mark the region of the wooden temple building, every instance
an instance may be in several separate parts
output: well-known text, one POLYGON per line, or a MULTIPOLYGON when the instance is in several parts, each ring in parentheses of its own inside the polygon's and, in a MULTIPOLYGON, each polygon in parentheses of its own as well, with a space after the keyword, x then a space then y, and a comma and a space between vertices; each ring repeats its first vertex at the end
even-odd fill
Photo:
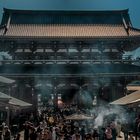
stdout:
POLYGON ((14 79, 17 81, 16 85, 11 86, 11 94, 31 103, 36 104, 38 94, 39 95, 43 96, 43 99, 53 96, 56 100, 60 93, 63 100, 68 103, 70 103, 77 93, 78 98, 84 100, 83 102, 88 102, 82 94, 86 94, 85 96, 89 95, 93 101, 96 96, 98 104, 101 100, 108 102, 112 101, 126 94, 126 85, 133 80, 140 80, 140 67, 133 64, 137 60, 133 60, 130 56, 124 58, 123 56, 124 52, 134 50, 140 46, 140 30, 133 27, 129 16, 128 9, 124 10, 100 11, 42 11, 25 10, 4 9, 2 21, 0 27, 0 52, 7 52, 10 57, 9 59, 4 56, 0 61, 0 75, 14 79))

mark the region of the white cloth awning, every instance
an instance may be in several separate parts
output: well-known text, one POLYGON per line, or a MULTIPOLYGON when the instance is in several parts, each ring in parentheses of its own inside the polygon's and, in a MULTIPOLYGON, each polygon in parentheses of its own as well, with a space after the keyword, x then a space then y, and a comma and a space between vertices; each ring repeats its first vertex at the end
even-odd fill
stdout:
POLYGON ((4 101, 2 100, 6 101, 4 100, 8 101, 12 98, 6 94, 5 94, 1 92, 0 93, 0 101, 4 101))
POLYGON ((28 103, 14 97, 8 95, 1 92, 0 93, 0 101, 2 105, 4 100, 5 101, 6 100, 7 101, 6 104, 10 106, 12 105, 15 106, 22 108, 26 108, 32 106, 32 104, 28 103))
POLYGON ((2 83, 11 84, 15 82, 16 81, 2 76, 0 76, 0 82, 2 83))
POLYGON ((121 98, 110 103, 110 104, 117 105, 126 105, 138 102, 140 102, 140 91, 135 91, 137 92, 134 92, 121 98))
POLYGON ((33 105, 29 103, 28 103, 16 98, 9 96, 12 98, 9 100, 9 104, 22 107, 24 108, 25 107, 29 107, 33 105))
POLYGON ((126 87, 128 91, 129 90, 135 91, 140 90, 140 85, 138 86, 133 86, 129 85, 126 87))

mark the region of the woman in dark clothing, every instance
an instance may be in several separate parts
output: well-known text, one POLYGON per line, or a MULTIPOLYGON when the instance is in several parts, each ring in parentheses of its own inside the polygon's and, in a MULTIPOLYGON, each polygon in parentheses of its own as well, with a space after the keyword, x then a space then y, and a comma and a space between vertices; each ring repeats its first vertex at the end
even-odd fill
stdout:
POLYGON ((30 140, 36 140, 37 139, 37 135, 34 127, 32 127, 31 130, 30 136, 30 140))
POLYGON ((20 140, 20 134, 17 134, 16 140, 20 140))
POLYGON ((11 133, 8 127, 9 126, 5 126, 5 131, 4 140, 11 140, 11 133))
POLYGON ((29 140, 29 129, 30 127, 28 123, 26 122, 25 121, 24 128, 24 140, 29 140))
POLYGON ((112 140, 112 131, 110 127, 111 126, 107 126, 106 130, 105 131, 106 136, 106 140, 112 140))

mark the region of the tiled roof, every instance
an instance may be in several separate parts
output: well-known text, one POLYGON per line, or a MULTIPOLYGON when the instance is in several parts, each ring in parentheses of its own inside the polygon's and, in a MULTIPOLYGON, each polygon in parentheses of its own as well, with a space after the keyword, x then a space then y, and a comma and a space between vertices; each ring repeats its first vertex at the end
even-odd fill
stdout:
MULTIPOLYGON (((124 37, 128 36, 128 35, 123 25, 103 25, 99 24, 89 25, 52 25, 41 25, 35 24, 37 25, 25 24, 16 24, 18 25, 12 24, 8 29, 5 35, 4 36, 22 37, 27 37, 25 36, 32 37, 69 37, 124 37)), ((131 34, 133 35, 136 33, 133 31, 131 31, 131 34)), ((136 31, 137 35, 140 35, 140 33, 136 31)), ((3 33, 4 32, 1 32, 1 36, 3 33)))
POLYGON ((138 101, 139 103, 138 99, 140 99, 140 91, 135 91, 137 92, 134 92, 128 95, 114 101, 109 104, 113 104, 116 105, 114 104, 121 105, 125 105, 133 103, 138 101))
POLYGON ((87 25, 83 24, 77 25, 48 25, 30 24, 11 24, 8 29, 5 35, 4 33, 3 35, 4 31, 2 28, 0 31, 0 35, 8 36, 13 37, 55 37, 61 38, 64 37, 85 37, 89 38, 96 37, 123 37, 134 36, 138 36, 140 35, 140 31, 135 29, 131 28, 128 30, 128 34, 127 32, 123 25, 113 25, 91 24, 87 25))
POLYGON ((0 30, 0 37, 4 36, 5 37, 30 37, 63 38, 95 38, 99 38, 103 37, 106 38, 129 37, 140 36, 140 30, 136 29, 132 27, 128 12, 128 10, 112 11, 40 11, 20 10, 4 9, 4 12, 2 20, 2 24, 0 30))

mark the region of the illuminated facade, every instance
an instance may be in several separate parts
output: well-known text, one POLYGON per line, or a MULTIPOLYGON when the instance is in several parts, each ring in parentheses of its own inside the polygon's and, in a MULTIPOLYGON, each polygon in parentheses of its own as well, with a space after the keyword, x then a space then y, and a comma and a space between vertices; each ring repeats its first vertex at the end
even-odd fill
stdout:
POLYGON ((125 87, 128 82, 134 79, 139 79, 140 67, 133 65, 133 61, 140 61, 138 60, 132 60, 129 56, 123 59, 123 55, 125 51, 133 50, 139 47, 140 43, 140 30, 133 27, 127 10, 109 11, 38 11, 22 10, 4 9, 2 21, 0 28, 0 52, 8 52, 12 59, 5 59, 5 56, 1 61, 0 74, 5 76, 12 77, 17 80, 17 85, 11 89, 15 95, 27 101, 36 102, 37 94, 48 94, 50 98, 53 94, 55 99, 60 93, 62 95, 62 99, 69 103, 76 93, 78 93, 78 97, 82 96, 86 90, 92 99, 97 96, 97 99, 101 99, 108 102, 123 96, 125 93, 125 87))

